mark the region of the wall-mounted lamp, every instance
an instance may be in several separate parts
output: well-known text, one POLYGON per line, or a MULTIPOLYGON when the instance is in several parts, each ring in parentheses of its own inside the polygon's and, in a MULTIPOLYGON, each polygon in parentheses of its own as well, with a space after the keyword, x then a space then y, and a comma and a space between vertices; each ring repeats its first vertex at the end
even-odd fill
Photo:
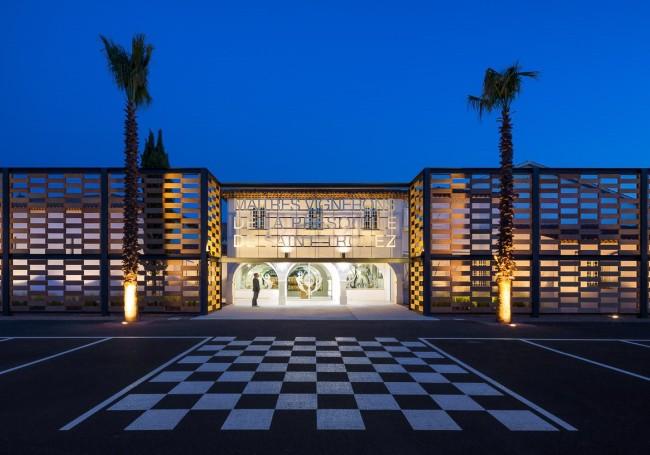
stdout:
POLYGON ((289 247, 283 246, 285 247, 281 247, 280 250, 283 253, 284 257, 285 258, 289 258, 290 253, 291 251, 291 247, 289 247))
POLYGON ((338 247, 337 249, 340 254, 341 254, 341 258, 345 259, 346 257, 346 252, 347 254, 350 250, 350 248, 346 246, 347 247, 338 247))

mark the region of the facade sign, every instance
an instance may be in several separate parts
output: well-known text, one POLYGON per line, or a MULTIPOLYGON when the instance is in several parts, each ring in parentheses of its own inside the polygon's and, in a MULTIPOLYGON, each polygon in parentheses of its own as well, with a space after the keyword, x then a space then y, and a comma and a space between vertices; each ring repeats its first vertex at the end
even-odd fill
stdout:
POLYGON ((319 198, 307 199, 265 198, 261 199, 233 198, 229 204, 228 232, 229 236, 229 255, 235 257, 298 257, 302 258, 317 257, 373 257, 394 258, 406 256, 406 204, 402 199, 370 198, 319 198))

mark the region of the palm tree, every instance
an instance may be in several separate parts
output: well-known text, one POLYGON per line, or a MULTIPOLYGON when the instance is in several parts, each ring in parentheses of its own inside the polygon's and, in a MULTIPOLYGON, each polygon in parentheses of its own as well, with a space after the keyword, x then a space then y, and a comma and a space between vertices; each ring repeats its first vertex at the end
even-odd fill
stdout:
POLYGON ((125 113, 125 185, 124 208, 123 263, 124 287, 124 303, 125 321, 131 322, 136 320, 138 311, 137 302, 137 271, 139 258, 138 231, 138 141, 136 111, 138 107, 150 104, 152 99, 148 91, 148 73, 153 47, 145 42, 145 35, 137 34, 132 39, 130 54, 126 49, 107 38, 100 35, 106 55, 109 69, 119 89, 124 92, 126 100, 125 113))
POLYGON ((510 114, 510 106, 520 92, 523 78, 537 78, 539 73, 535 71, 523 71, 518 63, 511 66, 500 72, 490 68, 485 71, 482 94, 478 97, 469 95, 468 100, 469 105, 478 112, 480 119, 485 112, 500 110, 500 140, 499 144, 500 158, 500 199, 499 206, 500 216, 499 233, 496 258, 497 272, 497 280, 499 291, 497 318, 499 322, 511 323, 511 286, 516 268, 513 256, 513 218, 514 214, 513 205, 514 196, 513 185, 513 153, 512 126, 510 114))

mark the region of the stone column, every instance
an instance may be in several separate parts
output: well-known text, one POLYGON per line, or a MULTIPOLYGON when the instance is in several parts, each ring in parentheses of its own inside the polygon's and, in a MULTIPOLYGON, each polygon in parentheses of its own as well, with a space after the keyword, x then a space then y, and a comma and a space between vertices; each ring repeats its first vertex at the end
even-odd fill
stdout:
POLYGON ((285 305, 286 303, 287 286, 287 282, 285 278, 285 280, 279 279, 278 282, 278 304, 281 305, 285 305))

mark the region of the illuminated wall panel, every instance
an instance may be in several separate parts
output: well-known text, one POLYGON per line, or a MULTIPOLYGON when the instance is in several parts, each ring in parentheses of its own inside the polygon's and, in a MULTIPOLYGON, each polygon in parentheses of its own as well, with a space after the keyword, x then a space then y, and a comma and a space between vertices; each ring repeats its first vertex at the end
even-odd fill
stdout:
POLYGON ((639 253, 639 179, 637 174, 570 174, 566 173, 554 174, 542 172, 540 176, 540 192, 541 252, 565 255, 630 255, 639 253))
MULTIPOLYGON (((121 264, 123 225, 124 175, 120 169, 103 170, 96 168, 63 170, 57 172, 31 171, 10 172, 10 212, 11 311, 101 311, 101 263, 107 252, 110 263, 109 307, 121 312, 122 278, 121 264), (102 252, 102 225, 107 227, 107 251, 102 252)), ((210 239, 207 245, 210 256, 216 259, 220 258, 220 201, 219 184, 209 173, 201 170, 185 171, 170 170, 166 172, 142 172, 140 179, 139 202, 140 207, 139 234, 142 254, 139 275, 139 300, 143 311, 178 311, 199 312, 201 299, 200 284, 201 239, 202 224, 205 220, 210 239), (202 220, 201 193, 203 175, 209 180, 209 207, 204 211, 209 215, 202 220)), ((205 292, 211 310, 219 306, 220 288, 218 268, 212 267, 205 292)))
POLYGON ((78 174, 51 174, 37 173, 11 174, 11 253, 46 254, 76 254, 99 253, 100 249, 100 173, 78 174))
MULTIPOLYGON (((436 254, 471 255, 489 254, 496 250, 499 220, 499 180, 497 174, 467 173, 431 173, 431 253, 436 254)), ((516 253, 530 252, 531 216, 531 176, 527 174, 514 174, 514 187, 516 195, 514 204, 515 214, 514 247, 516 253)))
POLYGON ((634 260, 618 260, 614 259, 598 260, 585 258, 578 260, 571 259, 553 260, 542 260, 540 265, 541 277, 541 312, 590 313, 638 313, 638 262, 634 260))
POLYGON ((36 310, 59 311, 88 311, 95 312, 99 311, 100 274, 100 261, 96 259, 12 259, 11 303, 12 311, 32 311, 36 310))
MULTIPOLYGON (((139 305, 142 311, 157 312, 163 311, 182 312, 199 312, 199 286, 200 264, 199 259, 193 260, 161 259, 156 261, 155 265, 146 269, 141 265, 138 271, 138 291, 139 305)), ((122 280, 121 259, 112 259, 110 270, 110 302, 112 311, 122 311, 122 280)))
MULTIPOLYGON (((432 312, 494 312, 498 293, 493 277, 495 272, 494 261, 489 259, 457 260, 445 260, 433 259, 432 264, 432 312)), ((513 286, 513 311, 526 312, 530 311, 530 261, 524 260, 516 260, 517 269, 516 276, 513 286)))

